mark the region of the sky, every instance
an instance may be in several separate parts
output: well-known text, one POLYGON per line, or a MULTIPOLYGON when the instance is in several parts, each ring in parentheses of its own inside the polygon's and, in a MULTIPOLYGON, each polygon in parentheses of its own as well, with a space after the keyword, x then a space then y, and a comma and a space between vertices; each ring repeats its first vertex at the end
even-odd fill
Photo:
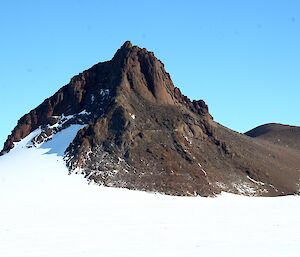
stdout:
POLYGON ((0 113, 1 117, 0 130, 0 148, 20 117, 34 108, 70 81, 71 77, 99 62, 111 59, 115 52, 126 40, 152 51, 165 64, 166 70, 170 73, 174 83, 185 94, 192 99, 204 99, 207 103, 210 111, 216 121, 239 132, 244 132, 261 124, 273 122, 300 126, 299 106, 300 85, 300 1, 294 0, 181 0, 164 1, 158 0, 145 1, 91 0, 40 0, 32 1, 0 0, 0 113))

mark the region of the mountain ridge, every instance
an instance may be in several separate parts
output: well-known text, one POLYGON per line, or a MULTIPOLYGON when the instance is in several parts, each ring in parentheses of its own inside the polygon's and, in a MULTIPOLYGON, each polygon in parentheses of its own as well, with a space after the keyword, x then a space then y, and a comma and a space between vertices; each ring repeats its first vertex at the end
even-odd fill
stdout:
POLYGON ((252 129, 245 133, 245 135, 265 141, 276 145, 294 149, 296 150, 300 150, 300 127, 277 123, 266 123, 268 124, 264 124, 252 129))

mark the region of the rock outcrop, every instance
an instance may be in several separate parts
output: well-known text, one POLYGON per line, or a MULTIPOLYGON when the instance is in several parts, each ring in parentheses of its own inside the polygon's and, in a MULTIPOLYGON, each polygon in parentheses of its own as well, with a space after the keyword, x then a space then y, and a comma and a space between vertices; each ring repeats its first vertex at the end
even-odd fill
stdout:
POLYGON ((152 191, 175 195, 194 195, 211 196, 224 191, 248 195, 260 195, 269 196, 299 193, 299 178, 300 152, 295 150, 283 153, 281 147, 274 145, 270 146, 228 129, 215 122, 210 114, 207 106, 203 100, 192 101, 181 93, 180 89, 175 87, 162 62, 157 59, 153 53, 133 45, 127 40, 110 61, 100 63, 72 78, 70 82, 32 111, 22 117, 5 143, 2 154, 13 148, 13 143, 19 141, 37 128, 42 127, 42 133, 35 140, 39 142, 51 139, 51 135, 71 124, 85 124, 68 148, 65 154, 65 159, 70 172, 81 172, 91 181, 108 186, 123 187, 138 190, 152 191))

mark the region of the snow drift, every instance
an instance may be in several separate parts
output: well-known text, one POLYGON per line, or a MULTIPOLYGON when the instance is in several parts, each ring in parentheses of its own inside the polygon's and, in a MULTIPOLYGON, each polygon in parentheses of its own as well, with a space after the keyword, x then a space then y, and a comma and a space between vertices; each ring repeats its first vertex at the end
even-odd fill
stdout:
POLYGON ((31 140, 39 131, 33 132, 20 142, 7 154, 0 157, 0 256, 11 257, 49 257, 58 256, 62 257, 127 256, 203 256, 207 257, 212 256, 273 256, 298 256, 300 249, 300 198, 296 196, 269 198, 253 198, 227 194, 223 194, 216 198, 190 197, 179 197, 114 188, 108 188, 88 183, 80 174, 69 174, 63 159, 64 151, 75 136, 81 125, 73 125, 53 135, 51 140, 36 146, 31 146, 31 140))

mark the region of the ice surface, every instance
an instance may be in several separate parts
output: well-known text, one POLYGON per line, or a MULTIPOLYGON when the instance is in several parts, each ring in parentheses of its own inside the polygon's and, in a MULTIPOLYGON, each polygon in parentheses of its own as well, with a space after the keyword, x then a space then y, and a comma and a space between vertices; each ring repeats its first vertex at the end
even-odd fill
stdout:
POLYGON ((89 185, 82 176, 73 174, 69 176, 61 155, 68 143, 63 133, 67 133, 70 141, 76 129, 71 127, 54 135, 51 144, 38 148, 26 146, 39 131, 36 131, 17 144, 9 153, 0 158, 0 257, 94 257, 98 256, 113 257, 193 256, 216 257, 224 256, 253 257, 282 257, 299 256, 300 248, 300 197, 293 196, 272 198, 255 198, 225 194, 215 198, 189 197, 177 197, 89 185), (58 147, 62 136, 66 141, 58 147))
POLYGON ((100 95, 103 97, 107 97, 108 96, 110 92, 109 89, 100 89, 100 95))
POLYGON ((87 110, 84 110, 79 113, 77 114, 80 115, 89 115, 92 113, 85 111, 87 110))
POLYGON ((248 179, 256 184, 261 185, 263 185, 266 184, 260 181, 257 181, 252 178, 248 176, 247 177, 248 179))
POLYGON ((72 125, 65 129, 54 135, 52 139, 46 142, 45 141, 42 145, 38 146, 43 149, 47 149, 48 151, 44 153, 51 154, 56 154, 60 156, 64 156, 64 152, 67 147, 68 147, 70 143, 75 137, 79 129, 83 128, 85 126, 76 124, 77 125, 72 125))

